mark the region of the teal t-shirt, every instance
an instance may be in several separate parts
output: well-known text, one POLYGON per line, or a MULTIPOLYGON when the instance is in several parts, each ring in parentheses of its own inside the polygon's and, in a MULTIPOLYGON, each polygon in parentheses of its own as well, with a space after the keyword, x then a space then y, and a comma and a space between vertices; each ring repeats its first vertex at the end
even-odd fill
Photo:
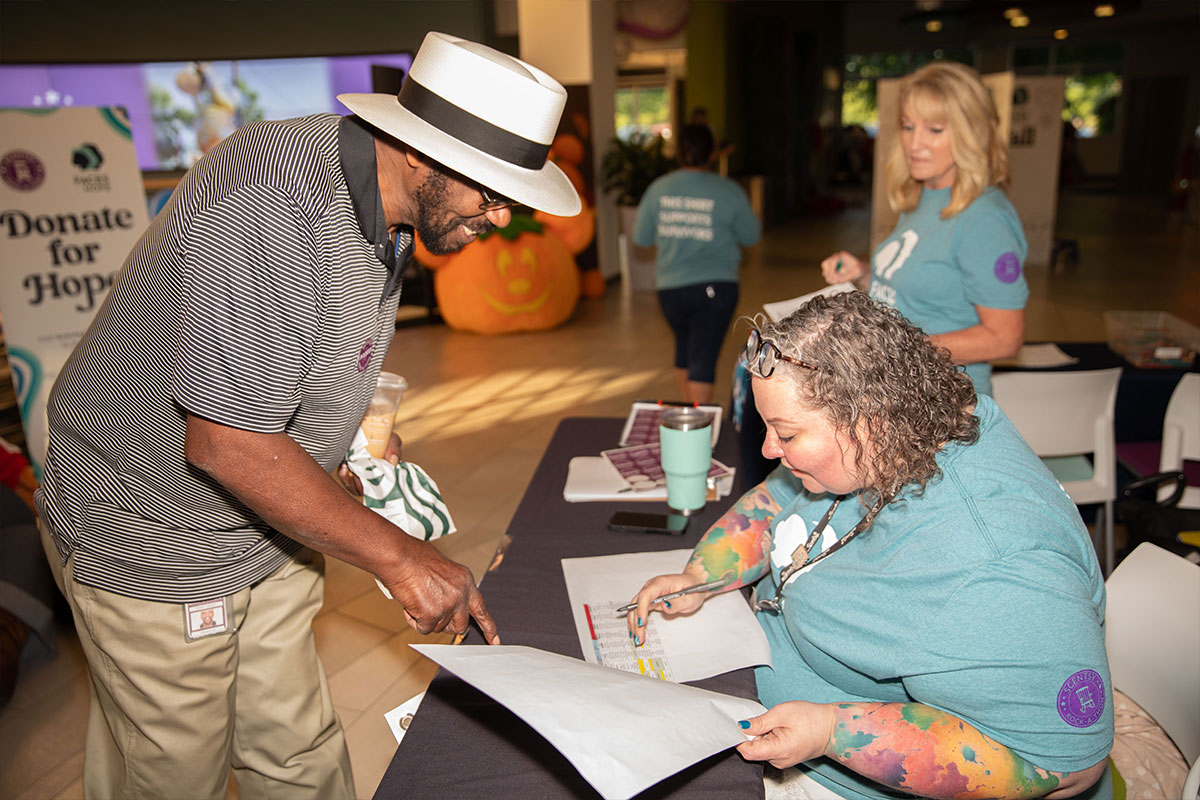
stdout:
MULTIPOLYGON (((939 215, 949 202, 952 189, 923 189, 917 209, 901 215, 894 231, 873 254, 869 293, 872 298, 896 308, 905 318, 931 335, 960 330, 980 324, 976 306, 1006 310, 1024 309, 1028 294, 1023 268, 1027 252, 1026 239, 1017 213, 1004 193, 996 187, 989 187, 965 209, 946 221, 939 215)), ((983 361, 965 367, 979 394, 991 394, 990 367, 983 361)))
POLYGON ((679 169, 652 182, 638 206, 633 236, 635 243, 642 247, 656 246, 656 285, 659 290, 703 283, 737 281, 742 247, 755 244, 761 236, 761 224, 753 212, 745 193, 736 182, 711 172, 679 169))
MULTIPOLYGON (((989 397, 978 398, 981 437, 974 446, 948 445, 937 458, 943 474, 921 494, 888 504, 869 529, 826 559, 802 571, 785 586, 783 615, 756 614, 770 642, 774 666, 756 671, 760 701, 769 707, 792 699, 822 703, 848 701, 920 702, 956 715, 1042 769, 1069 772, 1087 768, 1107 757, 1113 742, 1112 694, 1104 638, 1104 583, 1091 542, 1073 503, 989 397)), ((772 523, 772 569, 756 590, 760 597, 774 594, 780 570, 832 502, 831 495, 810 495, 787 469, 780 467, 765 482, 781 510, 772 523)), ((842 797, 862 800, 897 795, 824 757, 799 765, 842 797)), ((853 495, 842 502, 813 554, 829 547, 857 523, 865 509, 853 495)))

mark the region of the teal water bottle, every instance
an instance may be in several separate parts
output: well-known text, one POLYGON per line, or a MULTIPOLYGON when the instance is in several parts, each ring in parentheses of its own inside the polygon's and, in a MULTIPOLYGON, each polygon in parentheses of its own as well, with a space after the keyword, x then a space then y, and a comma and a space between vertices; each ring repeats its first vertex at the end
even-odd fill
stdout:
POLYGON ((660 443, 662 467, 666 477, 668 507, 671 511, 686 515, 695 514, 705 507, 707 492, 707 480, 712 454, 712 414, 696 408, 680 407, 665 410, 660 417, 660 443))

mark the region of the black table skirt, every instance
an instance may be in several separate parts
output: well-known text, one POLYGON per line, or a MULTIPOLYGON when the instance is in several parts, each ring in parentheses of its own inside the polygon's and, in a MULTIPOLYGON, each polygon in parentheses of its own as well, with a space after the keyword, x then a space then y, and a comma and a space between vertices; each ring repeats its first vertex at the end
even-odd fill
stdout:
MULTIPOLYGON (((561 558, 689 548, 746 488, 739 472, 732 495, 709 505, 692 521, 686 534, 677 536, 608 531, 605 523, 614 510, 665 511, 665 503, 629 502, 566 503, 562 495, 569 459, 582 454, 592 456, 617 445, 622 419, 572 418, 561 421, 509 526, 501 562, 484 577, 480 587, 505 644, 529 646, 582 659, 561 568, 561 558)), ((439 670, 376 792, 377 800, 408 798, 599 798, 562 755, 514 714, 443 669, 439 670)), ((762 766, 742 760, 733 749, 713 756, 645 791, 638 798, 691 798, 719 800, 763 797, 762 766)), ((707 689, 749 698, 757 697, 752 670, 746 669, 693 683, 707 689)), ((731 431, 722 436, 715 454, 722 461, 736 466, 737 439, 731 431)), ((483 646, 482 637, 474 628, 462 646, 483 646)))

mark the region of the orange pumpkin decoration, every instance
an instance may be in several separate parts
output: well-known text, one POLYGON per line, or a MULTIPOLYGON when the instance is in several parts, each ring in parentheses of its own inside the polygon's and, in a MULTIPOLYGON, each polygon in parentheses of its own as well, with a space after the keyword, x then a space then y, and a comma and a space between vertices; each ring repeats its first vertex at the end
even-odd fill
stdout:
POLYGON ((580 295, 580 275, 572 254, 560 238, 526 215, 514 215, 509 227, 488 232, 451 258, 450 262, 435 271, 435 290, 439 308, 446 323, 455 329, 487 334, 549 329, 566 321, 575 309, 580 295))
POLYGON ((556 160, 565 161, 578 166, 583 162, 585 155, 585 148, 583 142, 575 134, 558 134, 553 140, 552 147, 556 160))
POLYGON ((595 210, 585 204, 580 213, 572 217, 555 216, 539 210, 533 214, 533 219, 549 230, 558 235, 573 254, 580 254, 592 241, 595 234, 595 210))
POLYGON ((413 256, 416 261, 422 265, 430 269, 435 269, 444 265, 450 261, 454 254, 440 255, 433 255, 425 246, 414 229, 413 236, 413 243, 414 245, 413 256))
POLYGON ((598 299, 604 296, 607 286, 606 281, 599 269, 590 269, 581 271, 582 287, 582 292, 583 296, 589 299, 598 299))

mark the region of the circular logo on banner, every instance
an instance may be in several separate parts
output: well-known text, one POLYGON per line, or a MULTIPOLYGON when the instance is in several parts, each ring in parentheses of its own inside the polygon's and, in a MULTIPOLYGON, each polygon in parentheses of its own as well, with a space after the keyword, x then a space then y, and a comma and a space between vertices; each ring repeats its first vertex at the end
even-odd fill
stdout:
POLYGON ((994 265, 994 272, 997 279, 1004 283, 1009 284, 1014 282, 1019 278, 1021 270, 1019 257, 1014 252, 1006 252, 999 256, 994 265))
POLYGON ((1100 675, 1093 670, 1080 670, 1069 677, 1063 684, 1057 696, 1057 708, 1062 719, 1070 725, 1077 728, 1089 727, 1099 720, 1103 713, 1105 705, 1105 692, 1104 683, 1100 675))
POLYGON ((20 191, 31 191, 37 188, 44 182, 45 174, 45 169, 40 159, 35 155, 29 152, 21 150, 13 150, 4 154, 0 161, 0 177, 8 186, 20 191))

